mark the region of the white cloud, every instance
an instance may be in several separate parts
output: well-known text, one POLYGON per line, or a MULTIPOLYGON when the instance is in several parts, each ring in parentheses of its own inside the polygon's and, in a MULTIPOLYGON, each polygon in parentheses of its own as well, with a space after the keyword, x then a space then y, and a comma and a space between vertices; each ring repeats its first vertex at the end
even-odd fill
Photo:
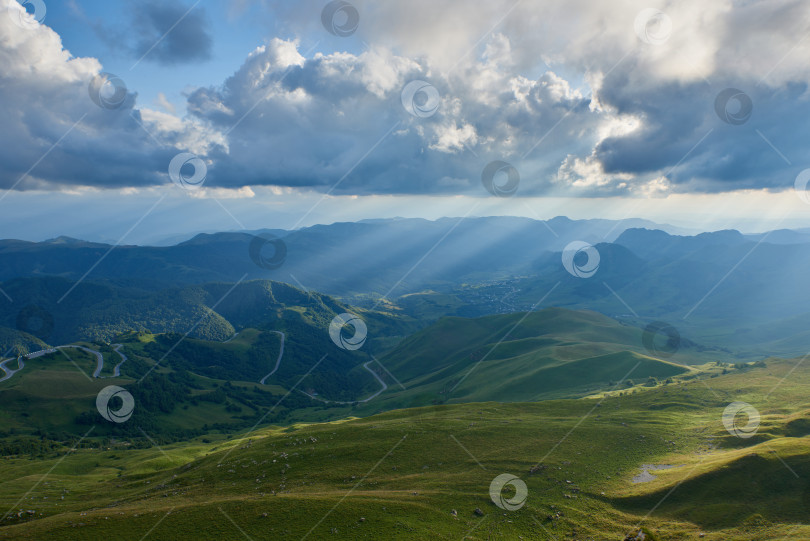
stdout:
POLYGON ((436 130, 436 141, 428 146, 431 149, 449 153, 454 153, 463 150, 466 145, 475 145, 477 138, 475 130, 473 126, 466 123, 461 126, 457 126, 455 122, 439 126, 436 130))
POLYGON ((155 100, 154 99, 154 104, 163 109, 167 112, 172 114, 176 114, 176 107, 168 100, 166 96, 163 92, 159 92, 155 100))
POLYGON ((250 186, 243 186, 237 189, 221 188, 212 188, 204 187, 201 189, 188 192, 188 196, 199 199, 249 199, 253 198, 257 195, 250 186))
MULTIPOLYGON (((207 186, 238 189, 249 185, 326 189, 341 180, 335 193, 466 193, 484 196, 479 172, 490 160, 506 159, 521 172, 520 196, 567 192, 582 194, 654 194, 683 190, 715 191, 742 188, 789 186, 793 171, 754 130, 758 130, 786 157, 799 161, 809 128, 796 120, 810 113, 806 90, 810 77, 806 59, 810 44, 801 40, 810 5, 796 0, 750 3, 684 1, 663 7, 673 22, 670 38, 658 46, 641 42, 634 30, 634 18, 647 5, 636 1, 618 5, 577 0, 496 1, 473 6, 456 1, 358 2, 362 22, 357 34, 343 43, 358 53, 337 50, 303 58, 299 39, 274 37, 251 53, 229 79, 189 91, 186 117, 179 117, 162 92, 152 108, 138 107, 135 91, 120 110, 102 111, 87 98, 87 82, 103 68, 94 58, 73 58, 48 26, 23 29, 0 16, 0 97, 4 103, 0 141, 0 186, 9 187, 55 143, 59 143, 18 189, 72 186, 147 186, 167 183, 166 166, 179 150, 202 154, 210 164, 207 186), (753 99, 755 115, 745 126, 725 126, 714 113, 714 96, 729 85, 745 90, 753 99), (413 117, 401 106, 400 91, 416 78, 434 85, 442 99, 438 112, 428 118, 413 117)), ((274 7, 293 31, 314 32, 318 10, 304 3, 274 7)))

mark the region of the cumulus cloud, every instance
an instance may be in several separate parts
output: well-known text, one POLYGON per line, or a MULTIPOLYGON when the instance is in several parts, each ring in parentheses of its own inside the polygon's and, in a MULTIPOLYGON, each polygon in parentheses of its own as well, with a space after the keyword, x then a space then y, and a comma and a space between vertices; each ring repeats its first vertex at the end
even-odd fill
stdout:
POLYGON ((88 85, 104 69, 94 58, 76 58, 63 48, 59 35, 46 26, 35 23, 25 27, 15 24, 6 12, 7 5, 16 10, 17 2, 5 0, 0 3, 0 92, 4 105, 0 112, 0 186, 21 190, 62 188, 68 186, 114 187, 167 184, 167 165, 179 148, 194 148, 204 153, 220 141, 218 134, 204 130, 193 120, 181 120, 171 115, 136 108, 137 94, 129 90, 118 108, 104 109, 92 101, 88 85))
MULTIPOLYGON (((755 187, 784 188, 798 170, 786 161, 797 162, 802 151, 797 142, 807 138, 808 128, 793 119, 808 114, 807 92, 810 70, 805 60, 810 51, 810 42, 801 38, 807 34, 810 5, 800 0, 776 0, 772 2, 690 1, 651 4, 663 10, 672 24, 669 38, 658 44, 643 43, 635 32, 635 19, 649 2, 595 3, 589 0, 495 1, 469 9, 464 3, 415 0, 408 2, 356 2, 362 16, 358 39, 387 47, 406 56, 429 59, 432 67, 474 84, 486 79, 486 73, 469 74, 478 59, 474 43, 490 48, 502 67, 511 66, 514 74, 527 74, 548 68, 571 82, 582 78, 593 102, 604 110, 603 118, 628 116, 639 120, 636 131, 593 139, 593 148, 574 152, 579 160, 597 160, 608 175, 631 174, 630 189, 666 175, 674 190, 717 191, 755 187), (754 100, 754 116, 743 126, 728 126, 714 112, 714 98, 727 87, 740 88, 754 100), (491 29, 508 37, 509 47, 497 46, 491 29)), ((308 22, 315 7, 304 1, 291 15, 308 22)), ((532 172, 547 177, 548 171, 529 167, 532 172)), ((488 135, 478 130, 478 137, 485 141, 488 135)), ((564 135, 555 130, 553 137, 564 135)))
MULTIPOLYGON (((4 131, 0 139, 2 185, 8 187, 80 118, 80 122, 18 188, 73 185, 138 186, 166 183, 166 164, 180 150, 202 155, 210 166, 206 186, 232 189, 260 185, 327 190, 345 194, 404 193, 486 193, 480 183, 481 170, 492 160, 508 161, 521 173, 520 195, 657 195, 681 191, 718 191, 762 187, 780 189, 793 184, 810 126, 796 120, 810 113, 807 90, 810 72, 805 62, 810 43, 801 41, 810 6, 798 0, 751 3, 685 1, 662 7, 671 22, 671 33, 655 44, 638 37, 636 16, 647 5, 550 0, 517 3, 497 0, 471 8, 459 1, 416 0, 406 3, 356 2, 362 21, 355 36, 334 39, 318 28, 320 3, 266 4, 298 36, 319 31, 334 49, 305 58, 299 39, 275 37, 254 50, 228 79, 188 91, 185 117, 180 117, 158 97, 158 111, 138 105, 134 91, 120 110, 102 111, 86 98, 86 82, 103 69, 95 59, 72 58, 49 27, 25 29, 0 20, 0 54, 4 131), (744 123, 725 123, 716 110, 716 96, 727 87, 739 88, 753 102, 753 113, 744 123), (402 107, 402 90, 411 81, 423 81, 438 100, 434 112, 402 107)), ((212 49, 202 13, 189 14, 150 54, 163 63, 206 59, 212 49)), ((143 5, 137 35, 157 38, 188 9, 149 2, 143 5)), ((731 115, 740 104, 732 100, 726 106, 731 115)))
MULTIPOLYGON (((337 193, 429 193, 461 188, 439 180, 446 178, 467 178, 463 192, 480 191, 480 171, 492 158, 523 160, 548 130, 565 121, 556 133, 562 137, 546 140, 542 149, 527 162, 529 167, 554 172, 571 148, 590 148, 572 140, 594 130, 602 121, 600 112, 590 109, 588 98, 550 70, 534 80, 504 70, 510 42, 499 33, 479 60, 467 68, 468 73, 453 77, 432 69, 429 62, 405 58, 385 49, 372 48, 358 55, 341 52, 316 55, 308 60, 299 54, 297 42, 276 39, 254 51, 240 69, 220 87, 201 88, 190 95, 188 103, 190 114, 228 136, 229 153, 215 156, 210 179, 223 185, 246 184, 272 184, 303 187, 331 186, 352 170, 341 182, 337 193), (431 87, 439 102, 427 115, 413 114, 413 108, 403 106, 403 88, 415 80, 431 87)), ((539 177, 529 189, 539 190, 552 185, 539 177)))

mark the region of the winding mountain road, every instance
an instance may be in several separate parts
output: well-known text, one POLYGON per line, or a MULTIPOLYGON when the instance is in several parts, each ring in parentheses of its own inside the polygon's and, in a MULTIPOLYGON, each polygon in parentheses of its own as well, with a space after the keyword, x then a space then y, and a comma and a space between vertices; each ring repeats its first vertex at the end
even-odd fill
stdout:
POLYGON ((80 349, 88 353, 95 355, 97 360, 97 365, 96 369, 93 373, 93 378, 101 378, 100 374, 103 369, 104 363, 103 356, 100 352, 87 348, 83 346, 73 345, 67 345, 63 346, 57 346, 57 349, 66 348, 71 348, 80 349))
MULTIPOLYGON (((97 365, 92 375, 93 378, 103 378, 106 376, 101 376, 104 366, 104 359, 102 353, 79 345, 63 345, 52 349, 44 350, 15 358, 10 358, 0 362, 0 368, 5 374, 0 380, 0 382, 7 380, 24 368, 25 364, 23 359, 30 358, 35 358, 45 354, 50 353, 63 348, 71 348, 80 349, 95 356, 97 361, 97 365), (18 369, 11 369, 6 365, 13 360, 18 360, 18 369)), ((281 339, 280 349, 275 366, 272 371, 259 381, 261 384, 265 384, 266 379, 278 371, 284 352, 286 334, 280 331, 269 331, 280 335, 281 339)), ((120 377, 120 366, 129 359, 121 350, 124 344, 111 344, 111 348, 120 356, 121 361, 113 367, 113 375, 108 377, 120 377)), ((235 335, 225 342, 226 344, 240 333, 236 333, 235 335)))
MULTIPOLYGON (((31 359, 39 357, 45 354, 54 352, 58 349, 63 348, 74 348, 83 350, 95 356, 97 360, 97 367, 93 374, 93 378, 99 378, 104 365, 103 355, 99 352, 82 346, 74 345, 65 345, 50 349, 34 352, 17 358, 18 362, 18 368, 13 370, 5 365, 15 359, 10 359, 0 362, 0 367, 5 373, 4 377, 0 378, 0 382, 5 381, 24 368, 25 364, 23 359, 31 359)), ((116 350, 124 360, 116 366, 115 373, 115 377, 120 375, 118 369, 126 359, 124 355, 116 350)), ((122 347, 119 343, 117 346, 122 347)))
POLYGON ((4 381, 10 378, 17 372, 23 369, 25 365, 22 356, 18 356, 20 357, 7 359, 1 362, 0 363, 0 369, 2 369, 5 374, 1 379, 0 377, 0 382, 4 381), (19 361, 17 370, 6 367, 7 363, 15 360, 19 361))
POLYGON ((267 378, 274 374, 278 369, 284 353, 285 342, 286 334, 280 331, 269 331, 274 333, 279 334, 281 338, 281 342, 280 349, 274 369, 258 382, 263 385, 264 385, 267 378))
POLYGON ((116 353, 122 358, 121 362, 114 366, 113 377, 120 377, 120 368, 122 364, 128 360, 127 356, 120 351, 120 348, 124 346, 121 344, 112 344, 111 346, 116 353))
POLYGON ((365 363, 364 362, 363 367, 372 374, 377 381, 381 384, 381 389, 369 397, 365 399, 360 401, 365 403, 371 400, 383 392, 388 389, 388 385, 379 377, 377 373, 370 369, 368 366, 373 361, 369 361, 365 363))

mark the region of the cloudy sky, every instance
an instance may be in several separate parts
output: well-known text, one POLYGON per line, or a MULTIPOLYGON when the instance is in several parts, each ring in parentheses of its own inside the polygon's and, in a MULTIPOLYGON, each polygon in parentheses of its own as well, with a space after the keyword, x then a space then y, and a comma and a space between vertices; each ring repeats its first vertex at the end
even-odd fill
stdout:
POLYGON ((563 213, 575 218, 636 216, 704 229, 810 226, 810 206, 803 200, 808 162, 810 54, 810 4, 801 0, 638 2, 551 0, 369 2, 202 0, 195 2, 48 0, 0 0, 0 236, 35 240, 61 235, 129 242, 151 242, 196 231, 270 227, 292 228, 333 221, 395 216, 427 217, 504 214, 549 218, 563 213))

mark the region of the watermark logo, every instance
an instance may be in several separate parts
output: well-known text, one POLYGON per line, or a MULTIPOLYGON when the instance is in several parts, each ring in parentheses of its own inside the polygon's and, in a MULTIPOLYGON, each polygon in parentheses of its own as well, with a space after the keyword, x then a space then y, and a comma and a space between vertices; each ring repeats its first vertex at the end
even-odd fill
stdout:
POLYGON ((669 324, 661 321, 657 321, 651 323, 646 326, 642 334, 642 343, 646 350, 652 355, 656 357, 665 359, 674 355, 679 350, 681 338, 676 328, 669 324))
POLYGON ((441 100, 438 90, 431 84, 421 80, 415 80, 408 83, 403 89, 401 93, 401 101, 403 106, 408 113, 419 118, 427 118, 434 115, 438 110, 441 100))
POLYGON ((135 405, 134 397, 125 389, 118 386, 112 385, 106 387, 99 392, 96 399, 96 403, 97 409, 103 418, 110 422, 119 423, 127 422, 132 415, 135 405), (111 403, 115 399, 122 401, 116 410, 111 403))
POLYGON ((343 313, 335 317, 332 321, 329 328, 329 335, 333 342, 339 347, 343 349, 352 351, 360 348, 364 345, 367 334, 367 328, 365 322, 357 315, 350 313, 343 313), (354 334, 350 337, 344 336, 343 330, 346 325, 352 326, 354 330, 354 334))
POLYGON ((521 508, 525 504, 528 494, 528 488, 524 481, 513 475, 508 473, 504 473, 494 478, 490 485, 489 491, 491 499, 495 505, 501 509, 509 511, 515 511, 521 508), (516 494, 510 498, 505 498, 503 493, 505 486, 512 486, 516 494))
POLYGON ((589 243, 582 241, 573 241, 566 246, 562 253, 562 262, 564 267, 568 273, 575 277, 582 278, 589 278, 597 272, 600 264, 600 255, 597 249, 589 243))
POLYGON ((286 260, 287 254, 287 247, 284 241, 280 238, 270 233, 254 236, 249 245, 249 255, 251 259, 258 267, 270 270, 274 270, 280 268, 286 260))
POLYGON ((657 9, 651 8, 647 8, 639 12, 634 21, 634 30, 639 39, 645 43, 653 45, 659 45, 664 43, 670 38, 672 31, 672 22, 670 17, 665 13, 657 9))
POLYGON ((752 114, 753 108, 753 103, 751 98, 743 91, 735 88, 727 88, 719 93, 716 98, 714 104, 716 113, 721 120, 726 123, 732 125, 741 125, 748 121, 752 114))
POLYGON ((46 4, 41 0, 19 0, 10 2, 7 8, 7 12, 13 23, 24 29, 32 29, 36 27, 44 21, 46 14, 46 4))
POLYGON ((752 405, 745 402, 731 402, 725 409, 722 415, 722 421, 727 431, 732 435, 741 438, 746 439, 754 436, 759 427, 760 421, 760 414, 752 405), (742 414, 748 418, 744 425, 739 421, 742 414))
POLYGON ((120 108, 126 100, 128 95, 127 87, 124 81, 118 76, 108 73, 100 73, 91 80, 88 86, 88 92, 91 99, 95 104, 103 109, 112 110, 120 108))
POLYGON ((810 205, 810 194, 807 193, 808 184, 810 184, 810 169, 805 169, 798 174, 794 182, 794 189, 798 197, 805 203, 810 205))
POLYGON ((18 312, 16 320, 16 329, 36 337, 44 341, 50 337, 54 328, 54 318, 47 310, 35 305, 27 305, 18 312))
POLYGON ((504 161, 497 160, 491 162, 483 169, 481 178, 483 186, 489 193, 498 197, 510 197, 515 194, 518 188, 520 180, 520 175, 516 168, 504 161), (505 178, 505 182, 496 182, 496 177, 505 178))
POLYGON ((358 10, 351 4, 342 0, 335 0, 327 4, 323 9, 321 13, 321 20, 324 27, 329 33, 339 37, 348 37, 355 33, 359 25, 360 16, 358 10))
POLYGON ((205 163, 202 159, 191 153, 178 153, 171 161, 169 165, 168 172, 172 182, 184 189, 189 191, 199 189, 204 184, 207 174, 207 167, 205 163), (193 174, 188 174, 188 167, 193 168, 193 174))

